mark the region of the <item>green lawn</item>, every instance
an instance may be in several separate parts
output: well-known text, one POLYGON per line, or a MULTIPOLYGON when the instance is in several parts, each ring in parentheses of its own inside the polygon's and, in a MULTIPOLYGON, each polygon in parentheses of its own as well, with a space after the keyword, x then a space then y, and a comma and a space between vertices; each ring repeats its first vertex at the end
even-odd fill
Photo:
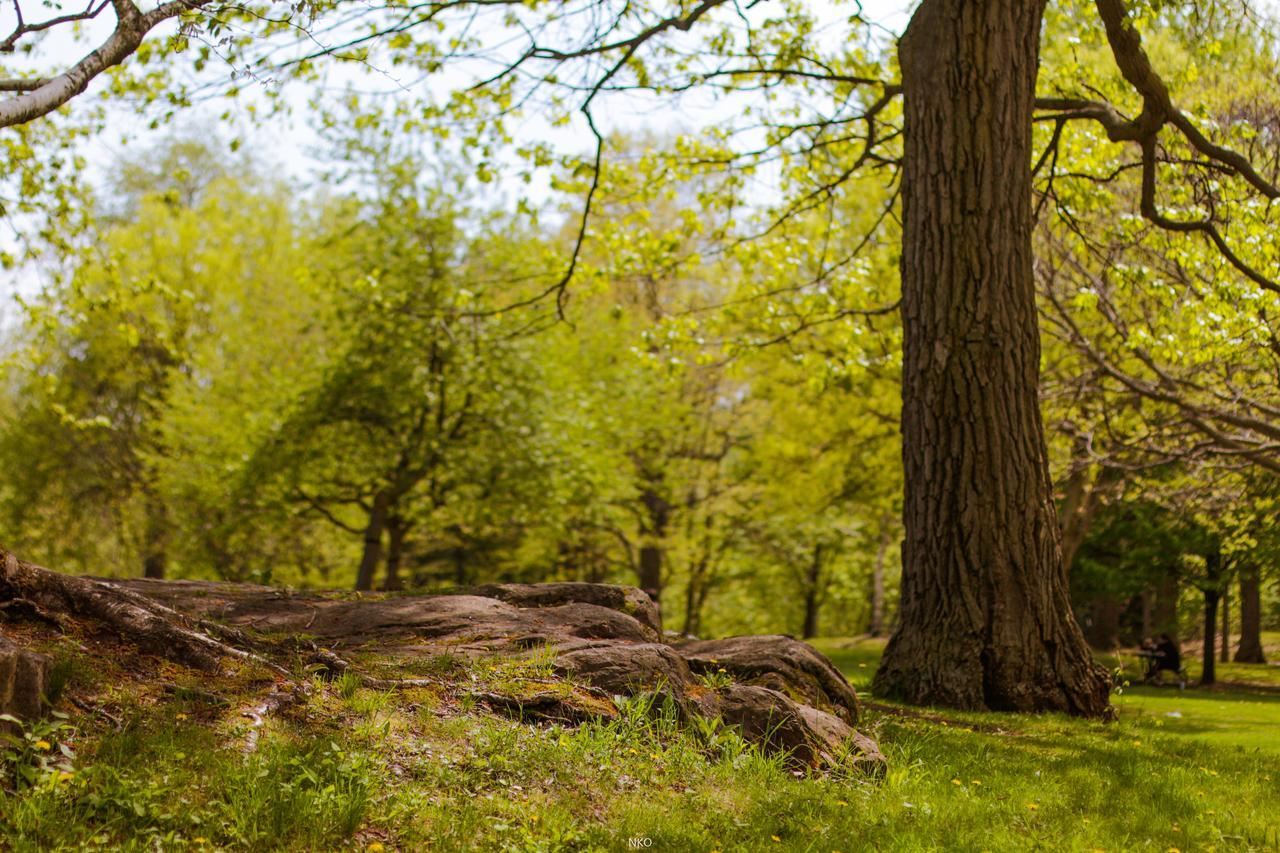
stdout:
MULTIPOLYGON (((762 756, 727 731, 691 731, 635 701, 618 721, 567 728, 527 726, 494 717, 431 687, 386 694, 341 681, 320 685, 305 707, 268 721, 252 754, 240 708, 262 687, 247 677, 228 707, 214 707, 180 693, 114 691, 111 706, 121 725, 85 720, 78 731, 44 731, 49 753, 68 738, 76 753, 73 773, 50 773, 24 792, 0 797, 0 848, 17 850, 302 850, 703 851, 1162 851, 1280 850, 1280 763, 1269 733, 1280 730, 1280 701, 1261 693, 1131 688, 1116 698, 1121 720, 1108 724, 1048 716, 868 710, 863 726, 878 738, 891 763, 887 778, 878 781, 846 776, 796 777, 782 762, 762 756)), ((877 643, 830 641, 820 643, 865 693, 881 648, 877 643)), ((530 675, 499 666, 453 673, 477 684, 530 675)), ((121 678, 107 671, 94 675, 110 686, 121 678)))

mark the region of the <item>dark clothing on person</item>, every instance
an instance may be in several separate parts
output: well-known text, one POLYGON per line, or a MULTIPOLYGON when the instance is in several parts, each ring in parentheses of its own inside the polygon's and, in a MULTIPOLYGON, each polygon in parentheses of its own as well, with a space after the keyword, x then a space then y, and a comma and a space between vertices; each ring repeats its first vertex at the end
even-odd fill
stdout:
POLYGON ((1163 640, 1156 645, 1155 669, 1177 672, 1181 669, 1180 652, 1176 644, 1169 640, 1163 640))

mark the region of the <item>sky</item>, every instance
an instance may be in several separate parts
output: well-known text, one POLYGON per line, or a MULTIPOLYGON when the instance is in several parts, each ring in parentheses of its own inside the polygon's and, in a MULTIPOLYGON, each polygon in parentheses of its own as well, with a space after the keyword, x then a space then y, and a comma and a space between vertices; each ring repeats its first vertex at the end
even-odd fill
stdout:
MULTIPOLYGON (((250 82, 230 110, 241 119, 228 122, 218 118, 228 107, 224 100, 193 107, 174 121, 176 129, 217 127, 225 142, 238 137, 276 172, 303 183, 313 176, 318 166, 313 156, 325 143, 310 121, 307 100, 318 91, 313 87, 293 86, 285 92, 290 114, 263 121, 245 121, 246 106, 255 102, 254 83, 250 82)), ((687 98, 677 103, 611 98, 598 109, 598 120, 604 132, 675 132, 722 121, 741 104, 719 104, 687 98)), ((114 161, 139 146, 144 147, 167 132, 148 129, 147 120, 122 107, 111 112, 107 131, 85 148, 89 161, 89 178, 100 180, 114 161)), ((361 70, 346 63, 328 70, 322 94, 341 91, 348 86, 389 91, 401 88, 414 94, 426 91, 438 95, 457 82, 442 74, 430 81, 411 83, 384 69, 361 70)), ((109 32, 105 21, 83 28, 76 37, 60 26, 45 35, 32 59, 41 74, 85 53, 85 45, 100 43, 109 32)), ((533 114, 516 129, 517 136, 545 141, 562 152, 582 151, 588 135, 584 126, 553 128, 533 114)), ((899 0, 863 0, 862 15, 887 33, 900 33, 907 22, 910 4, 899 0)), ((40 288, 41 271, 27 267, 0 284, 0 324, 12 310, 12 297, 30 295, 40 288)), ((834 39, 849 31, 843 21, 857 8, 849 3, 812 0, 810 9, 834 39)), ((536 203, 550 195, 546 183, 532 188, 499 182, 498 190, 513 199, 517 194, 532 195, 536 203)), ((13 5, 6 3, 0 6, 0 33, 13 27, 13 5)), ((86 97, 102 87, 103 80, 97 80, 86 97)), ((225 66, 207 73, 229 74, 225 66)))

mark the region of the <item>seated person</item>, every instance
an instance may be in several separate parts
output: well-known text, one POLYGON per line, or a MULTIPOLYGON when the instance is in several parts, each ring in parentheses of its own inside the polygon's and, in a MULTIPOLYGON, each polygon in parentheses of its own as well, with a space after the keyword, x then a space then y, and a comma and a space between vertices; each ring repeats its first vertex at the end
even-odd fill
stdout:
POLYGON ((1179 682, 1182 683, 1180 651, 1177 645, 1167 633, 1161 635, 1154 649, 1151 676, 1157 680, 1163 671, 1170 671, 1179 676, 1179 682))

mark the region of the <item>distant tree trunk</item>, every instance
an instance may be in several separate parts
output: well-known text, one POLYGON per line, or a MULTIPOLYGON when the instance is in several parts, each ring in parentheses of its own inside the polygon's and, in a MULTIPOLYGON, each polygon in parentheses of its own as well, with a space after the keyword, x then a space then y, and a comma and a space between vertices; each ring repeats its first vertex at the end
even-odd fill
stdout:
POLYGON ((886 519, 882 524, 882 531, 872 572, 871 585, 870 619, 867 633, 872 637, 881 637, 885 632, 885 583, 884 576, 888 550, 892 540, 892 528, 886 519))
POLYGON ((646 512, 646 516, 643 533, 644 539, 639 550, 639 586, 658 602, 660 598, 663 584, 662 573, 664 541, 670 516, 670 504, 657 492, 656 488, 650 487, 642 493, 641 500, 646 512))
POLYGON ((686 635, 696 635, 696 627, 697 619, 695 613, 696 592, 697 592, 695 579, 691 576, 689 582, 686 587, 685 608, 683 627, 682 632, 686 635))
POLYGON ((803 640, 812 638, 817 635, 818 621, 819 599, 823 547, 819 544, 814 546, 813 554, 805 578, 804 603, 804 614, 801 633, 803 640))
POLYGON ((1153 612, 1153 633, 1167 633, 1178 643, 1181 639, 1178 622, 1178 612, 1179 586, 1178 579, 1174 574, 1169 574, 1160 580, 1156 588, 1153 612))
POLYGON ((1063 564, 1070 570, 1076 553, 1087 536, 1100 505, 1103 494, 1119 479, 1120 471, 1110 468, 1104 468, 1095 476, 1091 475, 1089 462, 1090 454, 1088 443, 1084 437, 1078 437, 1073 444, 1073 469, 1066 483, 1061 515, 1063 564))
POLYGON ((408 528, 407 524, 403 517, 398 514, 390 514, 387 520, 388 543, 384 586, 384 590, 393 591, 403 589, 403 583, 400 572, 403 557, 404 543, 408 528))
POLYGON ((1218 607, 1221 597, 1222 561, 1220 545, 1215 543, 1212 549, 1205 556, 1205 584, 1202 590, 1204 601, 1204 625, 1202 658, 1203 664, 1202 684, 1213 684, 1216 680, 1215 660, 1216 656, 1218 607))
POLYGON ((1255 565, 1243 565, 1239 575, 1241 639, 1235 654, 1235 661, 1242 663, 1266 663, 1261 641, 1261 586, 1259 568, 1255 565))
POLYGON ((702 610, 706 597, 706 590, 709 583, 709 578, 711 555, 705 552, 692 568, 686 592, 683 634, 696 636, 701 629, 700 625, 702 610))
POLYGON ((145 521, 144 544, 145 552, 143 562, 144 578, 162 579, 166 576, 167 566, 168 514, 163 504, 158 498, 148 495, 145 502, 145 521))
POLYGON ((1153 613, 1155 597, 1154 590, 1148 586, 1141 592, 1141 634, 1144 639, 1152 637, 1153 625, 1153 613))
POLYGON ((1218 590, 1206 588, 1203 592, 1204 598, 1204 627, 1203 670, 1201 684, 1208 685, 1215 683, 1216 679, 1215 664, 1215 651, 1217 635, 1217 617, 1220 594, 1218 590))
POLYGON ((1220 662, 1230 662, 1230 614, 1229 605, 1230 601, 1229 588, 1224 588, 1222 594, 1222 618, 1220 662))
POLYGON ((167 556, 162 550, 161 552, 149 553, 144 560, 144 576, 147 578, 162 579, 166 576, 167 564, 167 556))
POLYGON ((389 498, 385 492, 377 492, 371 506, 364 534, 364 547, 357 574, 355 589, 361 591, 372 590, 375 574, 382 557, 382 540, 388 512, 389 498))
POLYGON ((1084 632, 1090 644, 1096 648, 1107 650, 1113 649, 1119 644, 1120 621, 1125 605, 1111 595, 1104 595, 1096 598, 1090 603, 1089 614, 1089 624, 1084 632))
POLYGON ((898 46, 904 94, 902 312, 904 339, 902 428, 905 484, 903 575, 898 624, 876 675, 874 693, 914 703, 1101 716, 1109 714, 1109 676, 1093 658, 1071 611, 1038 394, 1040 347, 1032 257, 1032 117, 1043 0, 922 0, 898 46))

